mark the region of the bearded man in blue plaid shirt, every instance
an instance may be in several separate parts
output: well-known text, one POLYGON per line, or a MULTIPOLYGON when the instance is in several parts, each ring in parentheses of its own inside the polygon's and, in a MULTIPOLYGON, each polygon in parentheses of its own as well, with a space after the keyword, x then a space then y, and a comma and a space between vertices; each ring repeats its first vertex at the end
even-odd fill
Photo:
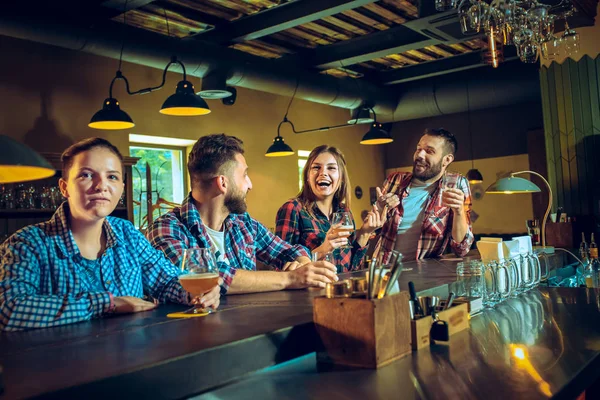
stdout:
POLYGON ((338 280, 335 265, 324 261, 311 263, 306 249, 299 245, 293 246, 273 234, 265 226, 249 216, 247 212, 246 195, 252 188, 241 139, 223 134, 203 136, 196 142, 189 156, 188 169, 192 184, 192 190, 181 206, 158 218, 148 229, 147 236, 154 247, 163 251, 169 260, 176 265, 180 265, 184 249, 199 247, 212 249, 219 265, 220 274, 223 279, 221 293, 246 293, 310 287, 325 287, 326 283, 338 280), (273 267, 278 271, 256 271, 256 260, 273 267))
POLYGON ((116 146, 101 138, 90 138, 75 144, 62 154, 63 173, 59 183, 61 192, 66 199, 49 221, 23 228, 7 240, 0 248, 0 329, 7 331, 51 327, 88 320, 113 313, 129 313, 154 309, 157 302, 201 303, 203 307, 219 307, 220 288, 216 285, 211 291, 190 301, 190 294, 183 289, 178 278, 180 271, 164 257, 162 253, 154 249, 145 238, 129 221, 108 216, 116 207, 124 189, 122 157, 116 146), (142 301, 144 293, 154 298, 155 302, 142 301))

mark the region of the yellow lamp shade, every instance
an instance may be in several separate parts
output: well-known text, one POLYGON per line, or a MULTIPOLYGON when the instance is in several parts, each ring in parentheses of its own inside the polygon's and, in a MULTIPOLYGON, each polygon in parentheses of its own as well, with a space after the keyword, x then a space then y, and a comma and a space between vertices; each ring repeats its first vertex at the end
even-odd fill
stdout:
POLYGON ((119 102, 114 98, 106 98, 103 104, 103 108, 94 114, 89 123, 88 126, 95 129, 110 130, 128 129, 135 126, 130 116, 124 111, 120 109, 119 102))
POLYGON ((211 111, 205 100, 194 92, 194 86, 188 81, 184 80, 179 82, 175 93, 166 99, 161 108, 160 113, 167 115, 178 116, 196 116, 209 114, 211 111))
POLYGON ((11 183, 28 181, 42 179, 50 177, 54 175, 56 171, 45 159, 31 148, 4 135, 0 135, 0 183, 11 183))

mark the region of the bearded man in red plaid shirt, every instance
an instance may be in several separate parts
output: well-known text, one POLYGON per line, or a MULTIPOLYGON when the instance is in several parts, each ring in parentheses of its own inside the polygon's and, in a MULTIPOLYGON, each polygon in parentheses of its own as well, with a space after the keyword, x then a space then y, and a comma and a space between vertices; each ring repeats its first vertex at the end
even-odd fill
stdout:
POLYGON ((195 144, 189 156, 188 169, 192 184, 192 190, 181 206, 158 218, 148 229, 147 236, 153 246, 161 250, 174 265, 181 265, 184 250, 191 248, 210 248, 217 260, 222 281, 221 294, 246 293, 310 287, 325 287, 326 283, 338 280, 335 265, 322 261, 312 263, 306 249, 300 245, 293 246, 272 233, 262 224, 247 214, 246 195, 252 188, 241 139, 223 134, 203 136, 195 144), (256 271, 256 260, 272 267, 279 271, 256 271))
POLYGON ((402 253, 404 260, 410 260, 441 256, 448 245, 457 256, 462 257, 468 252, 474 240, 470 218, 470 213, 472 204, 469 184, 466 178, 457 173, 446 171, 454 159, 458 146, 456 139, 451 132, 441 129, 426 129, 418 144, 413 157, 413 172, 397 172, 390 175, 383 184, 383 189, 378 191, 378 207, 389 206, 388 218, 382 229, 376 252, 383 252, 384 260, 388 259, 393 249, 402 253))

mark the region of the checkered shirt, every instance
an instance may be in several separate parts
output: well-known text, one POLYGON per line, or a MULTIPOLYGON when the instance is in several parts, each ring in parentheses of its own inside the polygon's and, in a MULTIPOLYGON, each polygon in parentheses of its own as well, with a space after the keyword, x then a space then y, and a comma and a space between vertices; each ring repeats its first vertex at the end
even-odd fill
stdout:
POLYGON ((113 296, 132 296, 140 298, 146 293, 162 302, 188 303, 188 295, 178 282, 178 270, 159 251, 155 250, 141 233, 128 221, 113 217, 107 217, 102 225, 107 241, 105 251, 96 262, 84 259, 76 244, 68 223, 69 208, 65 201, 49 221, 26 227, 17 232, 0 246, 0 329, 7 331, 50 327, 83 321, 102 316, 110 311, 113 296))
MULTIPOLYGON (((283 204, 277 213, 276 222, 276 234, 284 240, 293 244, 300 244, 312 250, 321 245, 324 241, 327 233, 331 226, 329 219, 315 206, 313 212, 316 218, 312 218, 297 199, 292 199, 283 204)), ((349 238, 352 248, 341 248, 333 251, 334 260, 339 272, 346 272, 362 268, 362 261, 367 250, 367 247, 362 247, 355 241, 355 232, 349 238)), ((334 212, 344 211, 352 213, 351 211, 344 207, 338 206, 334 208, 334 212)))
MULTIPOLYGON (((219 261, 219 273, 223 281, 220 293, 225 294, 231 284, 237 269, 255 271, 257 259, 263 263, 280 270, 286 262, 292 261, 301 256, 310 257, 305 248, 299 245, 293 246, 273 234, 262 224, 246 214, 231 214, 224 220, 225 240, 225 262, 219 261)), ((188 195, 180 207, 174 209, 156 219, 149 228, 146 234, 151 243, 155 248, 160 249, 173 264, 180 265, 182 260, 183 250, 191 248, 211 248, 211 240, 190 195, 188 195)))
MULTIPOLYGON (((441 256, 449 243, 452 250, 456 255, 461 257, 468 253, 474 239, 470 218, 470 213, 472 205, 470 189, 467 179, 458 173, 446 172, 447 187, 455 187, 461 189, 465 195, 465 206, 467 222, 469 227, 466 235, 459 243, 451 237, 452 233, 453 213, 449 207, 438 207, 442 179, 437 182, 438 187, 428 199, 425 208, 425 215, 422 226, 421 233, 416 251, 416 259, 420 259, 441 256)), ((381 235, 376 250, 376 255, 380 251, 384 251, 384 260, 388 260, 392 250, 394 250, 397 238, 397 234, 404 212, 402 202, 397 207, 389 211, 387 220, 382 229, 381 235)), ((390 175, 383 184, 382 193, 396 193, 401 200, 409 196, 410 192, 410 184, 412 180, 412 173, 406 172, 398 172, 390 175)))

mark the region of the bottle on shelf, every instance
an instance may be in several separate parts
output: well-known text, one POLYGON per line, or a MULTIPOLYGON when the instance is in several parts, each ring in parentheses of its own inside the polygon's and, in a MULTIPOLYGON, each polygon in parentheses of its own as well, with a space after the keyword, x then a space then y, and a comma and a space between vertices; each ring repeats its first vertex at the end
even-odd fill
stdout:
POLYGON ((588 250, 589 257, 590 259, 595 258, 593 259, 598 259, 598 247, 595 241, 594 234, 595 233, 591 233, 591 241, 589 245, 588 250))
POLYGON ((600 261, 598 258, 598 248, 594 238, 594 232, 591 235, 591 240, 589 246, 589 269, 592 275, 592 287, 596 288, 600 288, 600 261))
POLYGON ((580 244, 579 251, 579 253, 581 260, 584 264, 588 261, 589 257, 589 249, 587 243, 585 239, 585 235, 582 231, 581 237, 582 235, 582 240, 580 244))

